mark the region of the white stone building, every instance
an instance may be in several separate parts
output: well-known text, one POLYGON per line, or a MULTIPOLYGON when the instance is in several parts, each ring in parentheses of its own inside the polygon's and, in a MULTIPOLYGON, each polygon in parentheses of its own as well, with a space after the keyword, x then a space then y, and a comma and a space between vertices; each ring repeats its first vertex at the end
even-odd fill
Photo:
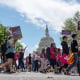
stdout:
POLYGON ((42 37, 38 46, 39 46, 37 50, 37 52, 41 53, 42 48, 50 47, 51 43, 54 43, 54 41, 52 37, 50 37, 49 32, 47 24, 46 26, 45 35, 42 37))

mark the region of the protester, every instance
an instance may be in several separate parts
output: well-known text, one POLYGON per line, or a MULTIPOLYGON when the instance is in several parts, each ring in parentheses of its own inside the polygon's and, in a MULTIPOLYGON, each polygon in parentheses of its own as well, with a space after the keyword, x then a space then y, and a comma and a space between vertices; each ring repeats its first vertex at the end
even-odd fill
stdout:
POLYGON ((25 60, 26 60, 26 69, 28 69, 28 64, 29 66, 28 62, 29 64, 29 60, 27 56, 25 60))
POLYGON ((32 71, 34 71, 35 67, 35 55, 33 55, 32 60, 32 71))
MULTIPOLYGON (((71 73, 76 73, 77 69, 76 71, 76 66, 71 69, 71 73)), ((69 48, 69 57, 70 57, 72 53, 71 48, 70 46, 69 48)))
POLYGON ((62 49, 58 48, 57 57, 56 55, 57 66, 61 67, 62 63, 62 57, 61 50, 62 49))
POLYGON ((24 63, 24 54, 26 47, 25 49, 21 49, 20 53, 18 54, 20 54, 19 61, 18 69, 22 69, 23 72, 25 70, 24 63))
POLYGON ((1 57, 1 61, 3 64, 6 60, 5 54, 7 49, 6 45, 7 47, 7 40, 5 40, 5 41, 1 46, 1 54, 2 52, 1 57))
POLYGON ((10 72, 11 73, 13 73, 12 65, 14 58, 14 52, 15 54, 14 49, 14 39, 12 35, 11 34, 8 38, 7 44, 6 48, 7 46, 7 50, 5 54, 6 54, 7 61, 4 63, 0 65, 0 69, 5 68, 3 67, 9 66, 10 72))
POLYGON ((14 54, 14 59, 15 71, 17 71, 17 53, 14 54))
POLYGON ((58 73, 57 67, 56 56, 57 52, 56 54, 56 48, 53 46, 55 46, 54 43, 51 43, 50 54, 50 65, 54 68, 54 72, 57 73, 58 73))
POLYGON ((28 65, 29 63, 28 67, 28 71, 31 72, 32 64, 32 60, 31 53, 30 53, 28 58, 29 60, 29 61, 28 65))
POLYGON ((47 47, 46 50, 46 57, 50 62, 50 47, 47 47))
POLYGON ((63 40, 61 44, 62 46, 62 65, 60 69, 59 68, 60 73, 61 71, 64 67, 64 74, 66 71, 65 70, 68 66, 68 62, 67 61, 69 54, 69 50, 67 42, 67 37, 65 36, 63 36, 63 40))
POLYGON ((73 40, 71 43, 71 48, 72 52, 74 55, 74 62, 66 68, 66 74, 69 75, 69 70, 73 68, 74 66, 78 64, 78 47, 77 38, 77 34, 73 34, 72 36, 73 40))
POLYGON ((40 57, 41 61, 41 65, 40 72, 43 72, 44 71, 45 61, 45 56, 46 58, 45 52, 45 48, 43 48, 41 52, 41 56, 40 57))
POLYGON ((35 57, 35 67, 34 71, 37 72, 38 72, 38 66, 39 68, 38 63, 38 52, 36 52, 35 57))

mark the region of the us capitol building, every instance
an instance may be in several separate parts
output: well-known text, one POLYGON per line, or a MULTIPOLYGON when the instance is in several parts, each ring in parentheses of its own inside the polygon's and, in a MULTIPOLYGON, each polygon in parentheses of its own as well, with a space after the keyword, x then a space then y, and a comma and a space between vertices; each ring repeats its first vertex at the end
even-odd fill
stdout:
POLYGON ((42 48, 50 47, 51 43, 54 43, 54 41, 52 37, 50 37, 49 32, 47 24, 46 26, 45 35, 41 38, 40 42, 36 51, 39 53, 41 53, 42 48))

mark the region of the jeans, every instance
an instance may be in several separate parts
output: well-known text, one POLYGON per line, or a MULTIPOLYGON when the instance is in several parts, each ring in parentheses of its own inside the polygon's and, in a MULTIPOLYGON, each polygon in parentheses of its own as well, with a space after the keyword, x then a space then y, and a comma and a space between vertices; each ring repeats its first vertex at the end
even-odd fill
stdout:
POLYGON ((25 69, 23 59, 19 59, 18 69, 25 69))
POLYGON ((35 67, 34 71, 36 71, 36 69, 38 73, 38 60, 35 60, 35 67))
POLYGON ((78 73, 80 73, 80 60, 78 60, 78 73))
POLYGON ((33 60, 32 62, 32 70, 34 71, 35 66, 35 62, 33 60))
POLYGON ((68 71, 76 65, 78 64, 78 54, 74 54, 74 63, 73 63, 67 67, 67 71, 68 71))

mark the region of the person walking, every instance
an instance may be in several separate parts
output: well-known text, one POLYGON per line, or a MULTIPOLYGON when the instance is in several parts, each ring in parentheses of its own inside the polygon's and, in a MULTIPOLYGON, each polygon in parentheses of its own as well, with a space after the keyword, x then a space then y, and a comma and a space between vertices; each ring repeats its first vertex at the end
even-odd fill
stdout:
POLYGON ((63 67, 64 68, 64 72, 65 74, 65 70, 68 66, 68 62, 67 61, 69 54, 69 50, 67 42, 67 37, 65 36, 63 36, 63 40, 61 44, 62 46, 62 65, 59 70, 60 73, 63 67))
POLYGON ((3 67, 9 66, 10 72, 11 73, 13 73, 12 65, 13 63, 15 50, 14 49, 14 39, 12 35, 11 34, 8 38, 7 44, 6 48, 7 46, 7 50, 5 54, 7 59, 8 60, 4 63, 0 65, 0 69, 5 68, 3 67))
POLYGON ((32 64, 32 60, 31 53, 30 53, 28 58, 29 62, 28 65, 29 63, 28 70, 30 72, 31 72, 32 64))
POLYGON ((41 52, 40 58, 41 62, 41 65, 40 72, 44 72, 45 60, 46 55, 45 52, 45 48, 43 48, 41 52))
POLYGON ((57 73, 58 73, 57 66, 56 57, 57 51, 56 53, 56 48, 54 43, 51 43, 50 52, 50 65, 54 68, 54 72, 57 73))
POLYGON ((7 40, 5 40, 5 41, 1 46, 1 54, 2 52, 1 57, 1 62, 4 63, 5 63, 6 59, 5 55, 7 48, 6 49, 7 40))
POLYGON ((62 57, 61 50, 62 49, 58 48, 58 52, 56 58, 58 68, 59 67, 61 67, 62 63, 62 57))
POLYGON ((33 55, 32 60, 32 71, 34 71, 35 66, 35 62, 34 58, 35 60, 35 55, 33 55))
POLYGON ((71 48, 72 52, 74 55, 74 62, 66 68, 66 74, 69 75, 69 73, 70 69, 71 69, 76 65, 78 64, 78 47, 77 38, 77 34, 73 34, 72 36, 73 40, 71 43, 71 48))
POLYGON ((38 72, 38 52, 36 52, 35 59, 35 67, 34 71, 37 72, 38 72))
POLYGON ((20 54, 19 61, 18 69, 21 68, 23 72, 25 70, 24 63, 24 54, 26 47, 25 49, 21 49, 20 53, 18 54, 20 54), (23 69, 24 69, 24 70, 23 71, 23 69))

